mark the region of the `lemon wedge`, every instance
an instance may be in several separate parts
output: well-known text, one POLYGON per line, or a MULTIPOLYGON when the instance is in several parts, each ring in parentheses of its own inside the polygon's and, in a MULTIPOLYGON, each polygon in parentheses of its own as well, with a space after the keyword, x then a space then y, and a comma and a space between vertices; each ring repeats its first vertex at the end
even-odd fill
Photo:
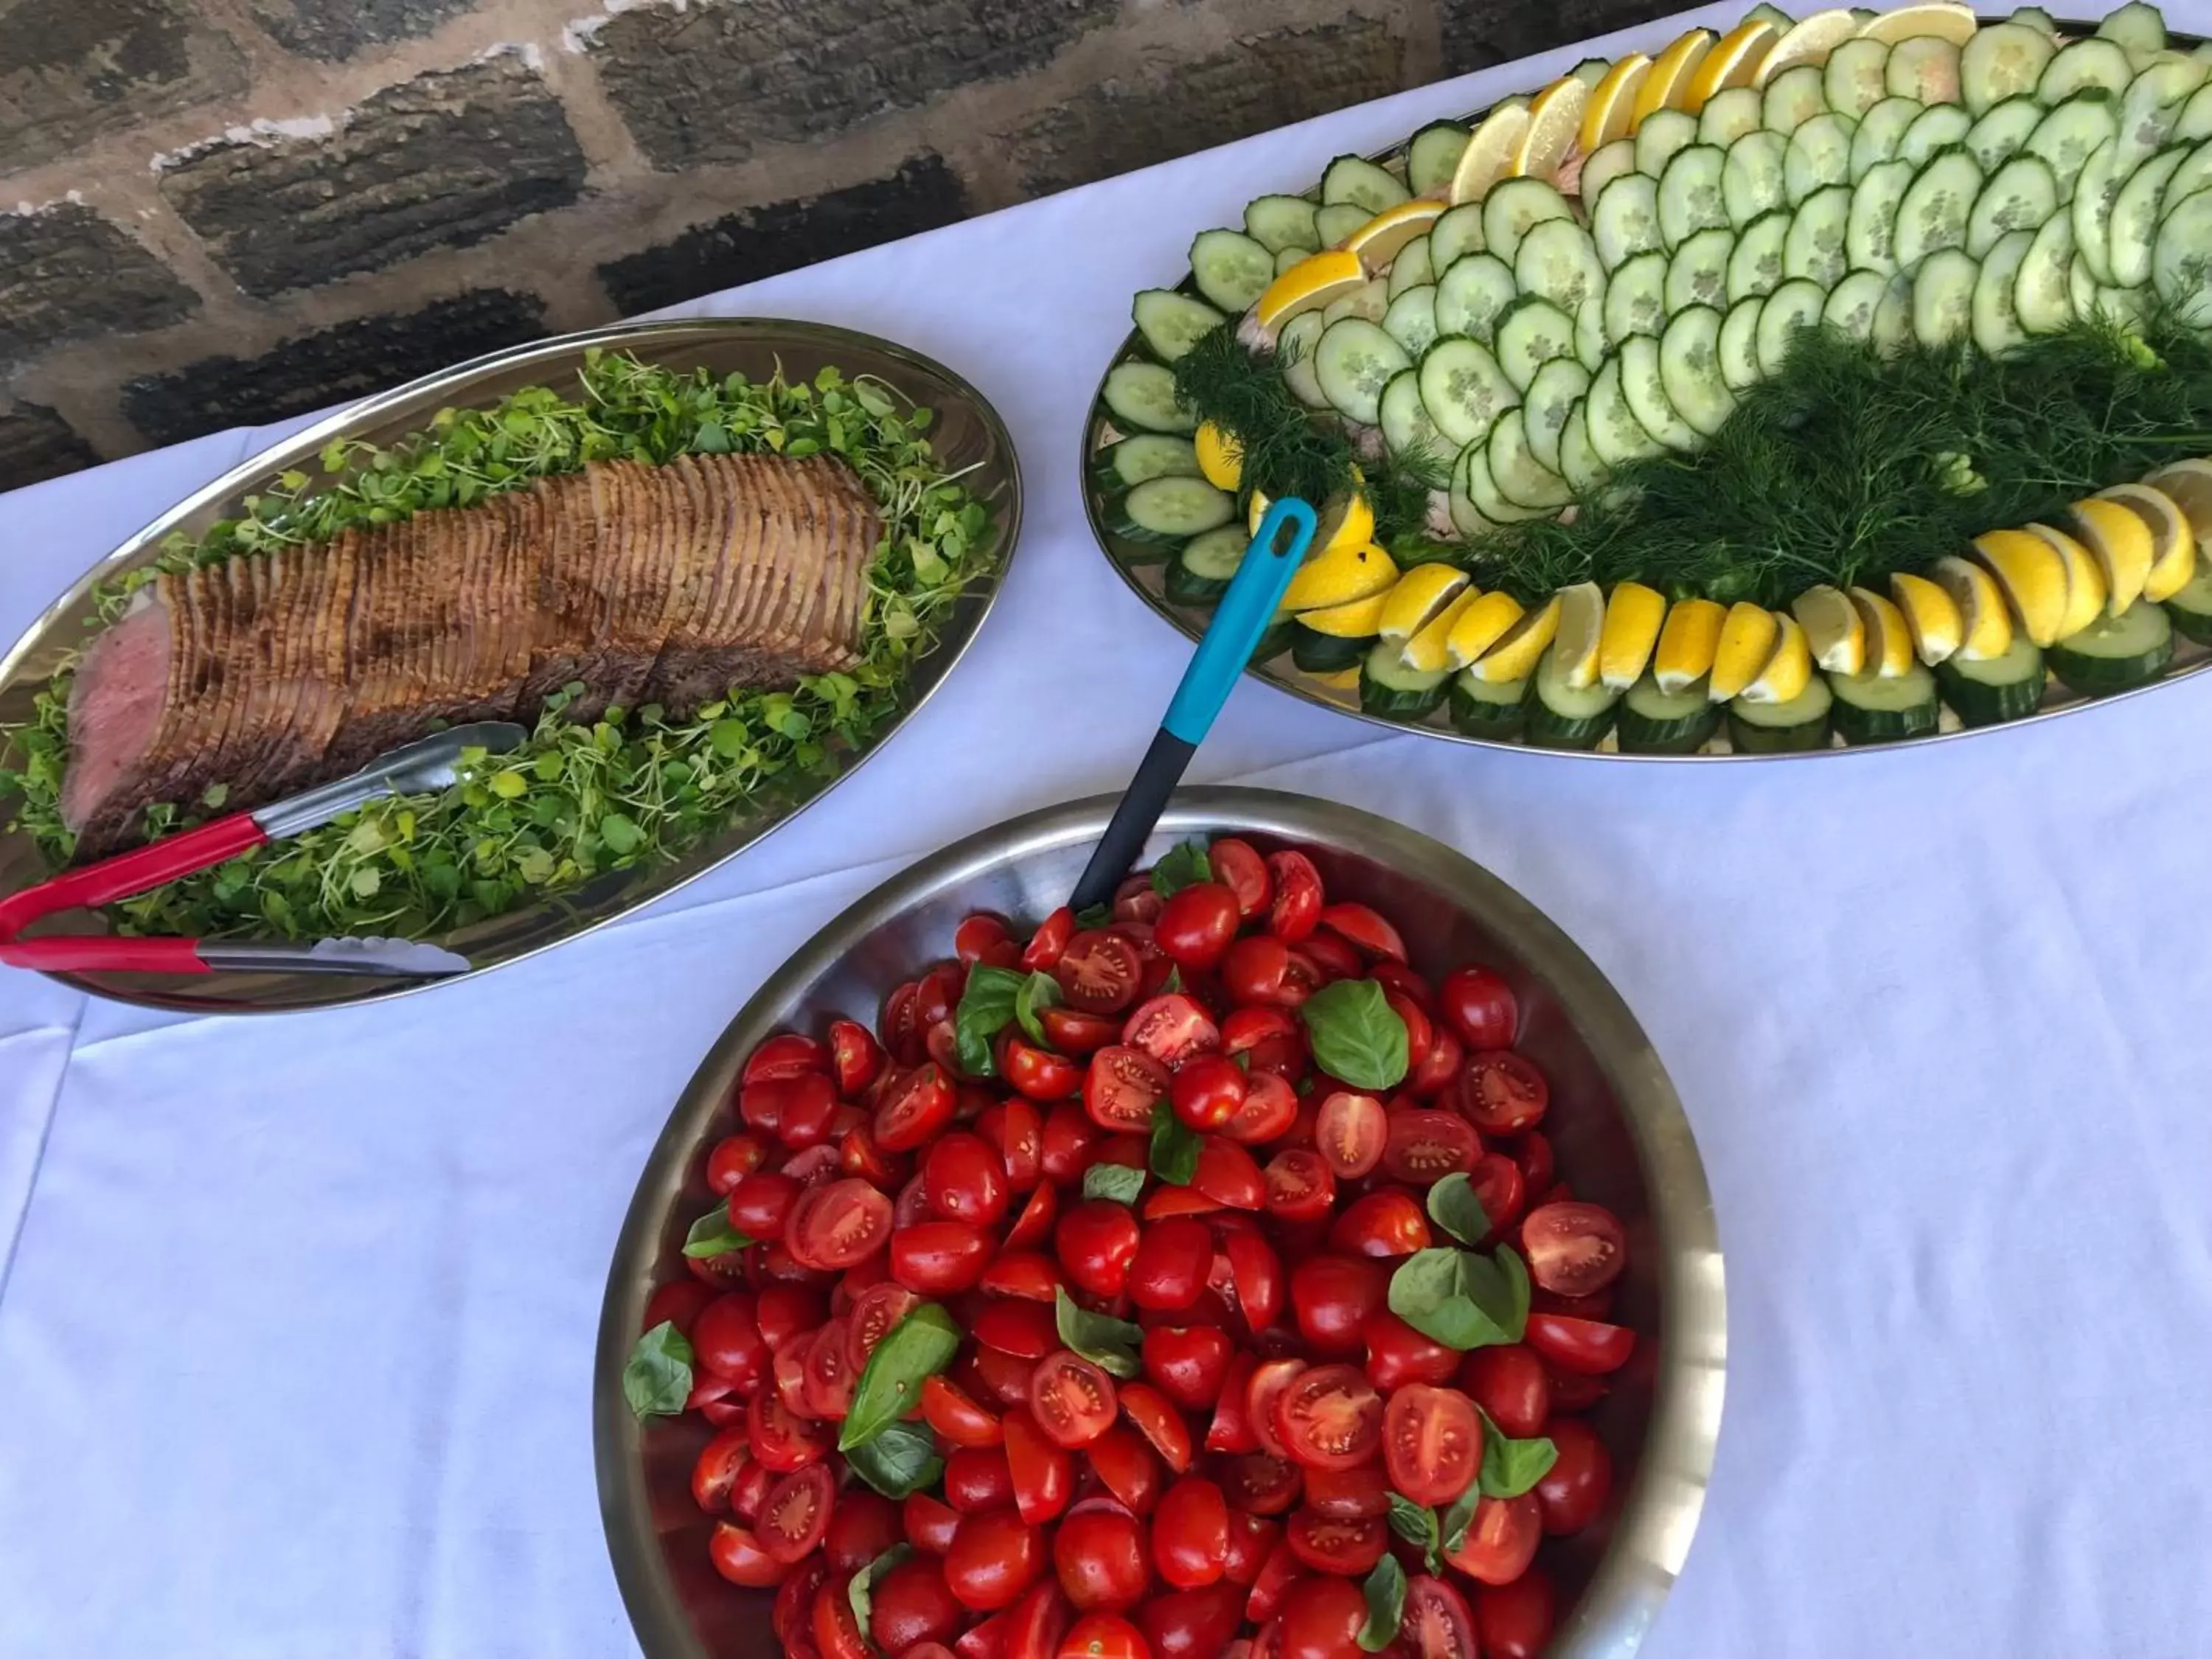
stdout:
POLYGON ((1508 593, 1495 591, 1479 594, 1462 609, 1457 610, 1448 642, 1447 667, 1461 669, 1475 661, 1522 618, 1525 609, 1508 593))
POLYGON ((1911 629, 1916 651, 1923 663, 1932 667, 1958 651, 1964 634, 1964 624, 1959 605, 1946 589, 1928 579, 1907 573, 1895 573, 1890 577, 1891 596, 1911 629))
POLYGON ((2201 543, 2212 538, 2212 459, 2189 459, 2172 464, 2150 475, 2143 483, 2163 493, 2178 506, 2185 516, 2193 536, 2201 543))
POLYGON ((1346 249, 1329 249, 1307 256, 1273 279, 1257 301, 1255 315, 1261 326, 1271 331, 1306 311, 1318 309, 1358 289, 1369 277, 1358 255, 1346 249))
POLYGON ((1773 653, 1781 630, 1777 614, 1748 602, 1737 602, 1728 610, 1718 635, 1709 683, 1709 699, 1723 702, 1735 696, 1759 678, 1773 653))
POLYGON ((2072 504, 2068 515, 2075 532, 2100 563, 2112 615, 2117 616, 2140 597, 2156 558, 2152 530, 2145 520, 2117 499, 2094 497, 2072 504))
POLYGON ((1410 241, 1425 234, 1445 208, 1441 202, 1419 198, 1397 204, 1369 221, 1343 242, 1342 248, 1357 255, 1371 276, 1384 272, 1397 255, 1410 241))
POLYGON ((1749 19, 1721 38, 1705 57, 1691 79, 1680 106, 1685 113, 1698 114, 1714 94, 1724 88, 1749 83, 1767 47, 1778 36, 1773 26, 1763 19, 1749 19))
POLYGON ((2002 655, 2012 645, 2014 629, 2002 592, 1987 569, 1960 556, 1948 554, 1937 561, 1932 578, 1951 599, 1960 614, 1960 640, 1954 653, 1960 661, 1986 660, 2002 655))
POLYGON ((1361 678, 1361 668, 1357 665, 1346 669, 1314 674, 1310 678, 1317 684, 1334 689, 1351 690, 1358 687, 1361 678))
POLYGON ((1803 64, 1821 66, 1836 46, 1858 35, 1861 21, 1848 9, 1830 9, 1810 15, 1784 31, 1765 49, 1758 64, 1750 84, 1762 88, 1784 70, 1803 64))
POLYGON ((2067 572, 2067 603, 2059 627, 2058 638, 2064 639, 2088 626, 2105 612, 2109 591, 2102 566, 2088 549, 2067 533, 2040 523, 2031 523, 2026 528, 2057 550, 2067 572))
MULTIPOLYGON (((1308 564, 1322 554, 1364 546, 1373 539, 1375 526, 1371 504, 1363 492, 1355 491, 1349 495, 1332 499, 1319 516, 1313 547, 1307 556, 1308 564)), ((1255 489, 1248 510, 1247 533, 1255 535, 1272 499, 1255 489)))
POLYGON ((1652 588, 1633 581, 1623 581, 1616 585, 1606 601, 1598 665, 1600 679, 1609 689, 1624 691, 1636 683, 1651 658, 1668 609, 1665 597, 1652 588))
POLYGON ((1379 633, 1382 611, 1388 602, 1389 590, 1385 588, 1364 598, 1336 605, 1308 609, 1297 614, 1300 625, 1331 637, 1358 640, 1372 638, 1379 633))
POLYGON ((1659 690, 1670 696, 1680 692, 1711 672, 1727 611, 1717 602, 1703 599, 1677 600, 1668 611, 1654 653, 1653 675, 1659 690))
POLYGON ((1737 695, 1746 702, 1771 704, 1786 702, 1803 694, 1810 682, 1814 665, 1805 629, 1793 617, 1784 613, 1771 613, 1778 632, 1774 647, 1755 678, 1737 695))
POLYGON ((1551 182, 1567 151, 1576 140, 1591 88, 1571 74, 1552 83, 1538 94, 1529 107, 1528 119, 1509 170, 1512 176, 1528 176, 1551 182))
POLYGON ((1902 677, 1911 665, 1914 647, 1909 626, 1900 609, 1884 595, 1860 585, 1849 589, 1850 600, 1859 614, 1867 635, 1863 670, 1886 679, 1902 677))
POLYGON ((1594 582, 1582 582, 1560 590, 1555 597, 1561 606, 1553 650, 1562 683, 1571 689, 1587 689, 1597 681, 1606 618, 1606 599, 1602 590, 1594 582))
POLYGON ((1382 640, 1399 643, 1411 639, 1469 585, 1467 574, 1446 563, 1425 563, 1412 567, 1397 578, 1378 624, 1377 632, 1382 640))
POLYGON ((1679 37, 1656 58, 1636 96, 1632 128, 1661 107, 1679 107, 1698 69, 1716 40, 1711 29, 1695 28, 1679 37))
POLYGON ((1243 448, 1241 441, 1210 421, 1201 422, 1194 436, 1197 461, 1202 475, 1218 489, 1234 493, 1241 483, 1243 448))
POLYGON ((1508 684, 1528 678, 1559 630, 1561 606, 1560 595, 1555 594, 1544 605, 1522 616, 1480 658, 1464 671, 1477 679, 1488 684, 1508 684))
POLYGON ((2057 637, 2067 608, 2066 574, 2063 562, 2057 551, 2039 538, 2021 530, 1992 530, 1973 539, 1974 550, 1996 578, 2020 627, 2038 647, 2048 647, 2057 637))
POLYGON ((1865 666, 1869 632, 1863 617, 1848 595, 1832 586, 1822 584, 1808 589, 1791 602, 1791 612, 1804 629, 1814 659, 1823 670, 1843 674, 1856 674, 1865 666))
POLYGON ((1593 87, 1584 106, 1577 139, 1578 147, 1585 156, 1594 155, 1598 149, 1628 134, 1633 114, 1636 96, 1650 69, 1652 60, 1642 52, 1631 52, 1613 64, 1593 87))
POLYGON ((1399 570, 1389 554, 1377 544, 1367 544, 1358 545, 1333 546, 1309 555, 1287 586, 1279 609, 1291 612, 1340 605, 1389 592, 1399 579, 1399 570))
POLYGON ((1862 37, 1892 46, 1915 38, 1933 36, 1962 46, 1977 33, 1978 22, 1975 12, 1967 6, 1945 3, 1922 3, 1905 6, 1869 19, 1860 32, 1862 37))
MULTIPOLYGON (((2159 602, 2169 598, 2191 578, 2197 560, 2193 521, 2175 498, 2154 484, 2117 485, 2088 501, 2077 503, 2074 510, 2084 527, 2084 538, 2102 559, 2115 533, 2100 520, 2101 538, 2088 532, 2087 519, 2080 516, 2083 508, 2117 504, 2139 522, 2147 534, 2138 541, 2124 525, 2118 526, 2117 540, 2126 547, 2148 550, 2150 562, 2139 591, 2141 596, 2159 602)), ((2114 592, 2114 615, 2122 609, 2114 592)))
POLYGON ((1407 641, 1400 654, 1408 667, 1425 673, 1452 667, 1449 642, 1456 622, 1481 596, 1470 584, 1462 588, 1407 641))
POLYGON ((1510 102, 1495 106, 1474 130, 1455 168, 1448 193, 1451 205, 1481 200, 1493 185, 1506 175, 1518 153, 1522 138, 1529 125, 1529 112, 1526 104, 1510 102))

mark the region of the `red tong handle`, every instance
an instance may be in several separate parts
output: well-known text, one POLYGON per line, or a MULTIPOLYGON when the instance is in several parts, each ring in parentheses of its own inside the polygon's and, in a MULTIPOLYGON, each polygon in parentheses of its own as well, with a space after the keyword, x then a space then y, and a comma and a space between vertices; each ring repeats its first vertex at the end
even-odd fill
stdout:
POLYGON ((60 876, 0 900, 0 963, 54 971, 131 971, 204 973, 210 970, 198 955, 198 942, 191 939, 64 936, 30 941, 18 940, 21 930, 50 914, 77 908, 97 908, 226 861, 268 841, 267 834, 251 814, 240 813, 60 876))

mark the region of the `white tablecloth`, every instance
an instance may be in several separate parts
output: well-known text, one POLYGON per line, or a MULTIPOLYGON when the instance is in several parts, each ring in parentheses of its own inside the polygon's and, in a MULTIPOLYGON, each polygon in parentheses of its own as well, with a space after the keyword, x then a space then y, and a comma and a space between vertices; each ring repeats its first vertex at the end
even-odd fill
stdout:
MULTIPOLYGON (((963 667, 885 754, 822 807, 672 902, 544 958, 388 1007, 258 1020, 177 1019, 84 1000, 23 973, 0 979, 0 1653, 48 1659, 592 1659, 635 1652, 602 1545, 590 1458, 589 1360, 606 1261, 636 1173, 675 1094, 726 1019, 813 927, 918 854, 1023 809, 1116 786, 1140 753, 1188 648, 1121 587, 1085 533, 1075 482, 1082 410, 1135 290, 1174 271, 1191 234, 1266 188, 1298 188, 1324 160, 1533 84, 1583 54, 1573 50, 1399 97, 716 297, 696 310, 805 316, 901 338, 971 376, 1019 436, 1032 514, 1001 603, 963 667)), ((1194 767, 1194 778, 1289 787, 1382 811, 1483 860, 1552 914, 1614 980, 1673 1071, 1707 1161, 1727 1250, 1732 1361, 1718 1466, 1695 1550, 1646 1650, 1651 1659, 1991 1654, 2021 1659, 2194 1659, 2212 1650, 2212 1044, 2210 683, 2200 681, 2055 724, 1919 750, 1805 765, 1637 767, 1395 738, 1247 682, 1194 767)), ((158 509, 271 435, 234 432, 0 497, 0 635, 11 637, 77 572, 158 509)), ((1604 43, 1652 46, 1674 30, 1653 25, 1604 43)))

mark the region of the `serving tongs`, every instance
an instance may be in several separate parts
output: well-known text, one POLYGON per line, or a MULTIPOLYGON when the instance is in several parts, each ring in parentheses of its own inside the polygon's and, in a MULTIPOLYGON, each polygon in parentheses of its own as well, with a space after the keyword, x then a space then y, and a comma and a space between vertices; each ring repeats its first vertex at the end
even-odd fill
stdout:
POLYGON ((222 971, 270 971, 428 977, 467 972, 468 958, 437 945, 381 938, 329 938, 309 944, 269 944, 171 938, 55 935, 25 940, 18 937, 31 923, 63 910, 104 906, 224 862, 252 849, 300 835, 381 796, 438 792, 455 784, 462 753, 472 749, 502 754, 519 746, 526 733, 518 723, 490 721, 454 726, 389 751, 355 773, 251 812, 232 813, 181 834, 66 873, 0 900, 0 963, 48 972, 135 972, 202 975, 222 971))

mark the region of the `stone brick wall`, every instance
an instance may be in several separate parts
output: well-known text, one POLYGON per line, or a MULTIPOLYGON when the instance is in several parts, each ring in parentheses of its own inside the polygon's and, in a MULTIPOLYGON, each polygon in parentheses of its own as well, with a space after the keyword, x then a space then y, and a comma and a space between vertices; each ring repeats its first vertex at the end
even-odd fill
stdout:
POLYGON ((0 0, 0 489, 228 426, 306 411, 513 342, 611 320, 1676 9, 1651 0, 0 0))

